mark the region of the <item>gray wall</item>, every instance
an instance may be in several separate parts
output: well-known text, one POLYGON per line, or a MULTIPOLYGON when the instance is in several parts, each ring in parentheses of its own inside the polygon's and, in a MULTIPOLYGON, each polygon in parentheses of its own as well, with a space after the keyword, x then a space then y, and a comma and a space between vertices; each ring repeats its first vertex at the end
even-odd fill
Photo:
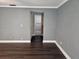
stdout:
POLYGON ((30 39, 30 15, 29 10, 25 9, 21 9, 7 8, 0 8, 0 39, 30 39), (22 27, 20 27, 20 23, 21 24, 25 25, 22 27))
POLYGON ((8 39, 25 39, 29 40, 31 37, 31 16, 30 12, 32 11, 39 12, 43 12, 44 14, 44 39, 51 39, 49 40, 54 39, 55 39, 55 35, 56 25, 56 10, 52 10, 48 9, 50 10, 46 9, 27 9, 13 8, 0 8, 0 39, 5 39, 3 40, 8 39), (23 24, 23 27, 21 27, 22 25, 20 27, 20 24, 23 24))
POLYGON ((64 49, 71 57, 73 59, 79 59, 79 45, 78 47, 79 43, 79 0, 70 0, 56 11, 58 12, 57 15, 57 19, 58 17, 57 22, 56 26, 57 24, 56 31, 56 39, 59 43, 62 42, 62 45, 61 45, 64 49))

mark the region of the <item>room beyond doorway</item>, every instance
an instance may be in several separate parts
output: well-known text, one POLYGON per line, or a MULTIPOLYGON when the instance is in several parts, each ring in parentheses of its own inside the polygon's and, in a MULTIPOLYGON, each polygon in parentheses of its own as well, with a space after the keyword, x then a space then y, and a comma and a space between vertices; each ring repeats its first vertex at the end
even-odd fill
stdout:
POLYGON ((42 41, 43 39, 43 23, 44 17, 44 13, 38 12, 31 12, 32 17, 31 21, 32 19, 32 24, 31 22, 32 26, 31 24, 32 36, 31 41, 42 41))

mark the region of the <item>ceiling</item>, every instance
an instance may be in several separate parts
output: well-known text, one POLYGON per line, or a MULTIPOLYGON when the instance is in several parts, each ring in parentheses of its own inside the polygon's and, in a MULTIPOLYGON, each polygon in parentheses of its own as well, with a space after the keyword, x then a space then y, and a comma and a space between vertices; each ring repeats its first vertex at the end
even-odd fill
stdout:
MULTIPOLYGON (((40 7, 51 7, 51 8, 57 8, 59 7, 68 1, 68 0, 5 0, 3 1, 4 2, 8 3, 9 5, 11 1, 14 3, 15 3, 16 6, 36 6, 39 7, 40 6, 40 7), (7 1, 9 1, 7 2, 7 1), (14 1, 16 1, 14 2, 14 1), (9 2, 9 3, 8 2, 9 2)), ((0 0, 1 2, 2 0, 0 0)), ((2 5, 0 4, 0 5, 2 5)))
POLYGON ((27 6, 46 6, 53 7, 57 7, 62 5, 69 0, 16 0, 16 5, 27 6))

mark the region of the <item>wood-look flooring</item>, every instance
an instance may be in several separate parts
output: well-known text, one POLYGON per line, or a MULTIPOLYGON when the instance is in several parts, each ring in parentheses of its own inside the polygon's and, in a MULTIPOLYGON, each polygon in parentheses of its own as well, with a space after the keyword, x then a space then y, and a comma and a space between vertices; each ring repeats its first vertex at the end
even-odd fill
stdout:
POLYGON ((0 43, 0 59, 67 59, 65 57, 54 43, 42 43, 44 44, 40 43, 31 43, 33 44, 27 43, 0 43))

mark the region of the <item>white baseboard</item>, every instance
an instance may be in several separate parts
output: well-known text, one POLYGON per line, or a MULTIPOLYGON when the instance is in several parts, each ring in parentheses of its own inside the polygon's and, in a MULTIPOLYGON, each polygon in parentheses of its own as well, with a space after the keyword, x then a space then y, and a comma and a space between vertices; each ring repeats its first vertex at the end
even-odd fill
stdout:
MULTIPOLYGON (((56 40, 43 40, 43 43, 55 43, 57 46, 61 51, 67 59, 71 59, 71 58, 64 50, 57 42, 56 40)), ((31 43, 31 41, 29 40, 0 40, 0 43, 31 43)))
POLYGON ((42 42, 47 43, 55 43, 60 50, 67 59, 71 59, 71 58, 64 50, 57 42, 56 40, 45 40, 42 42))
POLYGON ((65 51, 57 42, 56 40, 55 43, 59 49, 60 49, 63 54, 67 59, 71 59, 71 58, 65 51))
MULTIPOLYGON (((31 40, 0 40, 0 43, 31 43, 31 40)), ((52 40, 43 40, 43 43, 51 43, 55 42, 55 40, 51 41, 52 40)))
POLYGON ((43 43, 55 43, 57 41, 53 40, 43 40, 43 43))
POLYGON ((30 43, 30 40, 0 40, 0 43, 30 43))

